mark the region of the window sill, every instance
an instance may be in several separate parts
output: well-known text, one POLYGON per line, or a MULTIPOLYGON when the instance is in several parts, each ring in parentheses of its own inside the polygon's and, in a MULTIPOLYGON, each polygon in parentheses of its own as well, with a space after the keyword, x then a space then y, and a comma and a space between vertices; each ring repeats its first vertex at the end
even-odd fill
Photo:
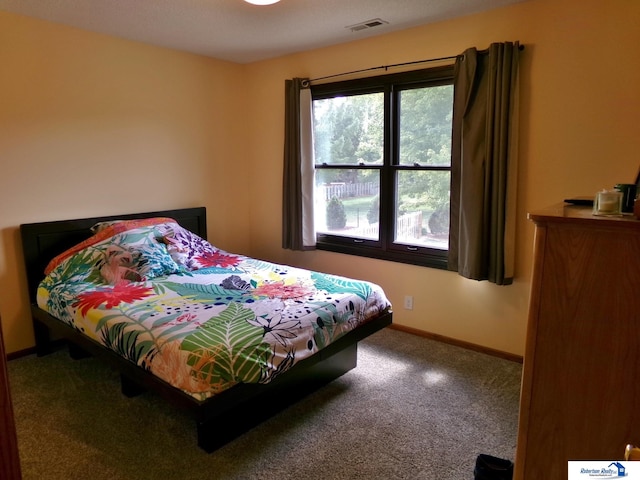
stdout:
POLYGON ((318 242, 315 249, 334 252, 395 262, 445 270, 448 270, 446 252, 442 255, 414 254, 409 252, 389 251, 381 251, 380 249, 363 246, 352 246, 348 245, 323 242, 318 242))

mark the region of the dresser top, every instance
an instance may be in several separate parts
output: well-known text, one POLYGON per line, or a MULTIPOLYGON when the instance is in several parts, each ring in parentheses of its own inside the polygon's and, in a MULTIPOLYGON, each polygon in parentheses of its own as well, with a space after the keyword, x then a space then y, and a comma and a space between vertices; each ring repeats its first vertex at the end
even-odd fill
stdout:
POLYGON ((630 229, 636 229, 640 232, 640 220, 636 219, 633 215, 607 216, 597 216, 592 214, 592 207, 571 205, 563 203, 543 209, 533 211, 528 214, 528 218, 536 224, 555 223, 580 224, 589 224, 594 226, 630 229))

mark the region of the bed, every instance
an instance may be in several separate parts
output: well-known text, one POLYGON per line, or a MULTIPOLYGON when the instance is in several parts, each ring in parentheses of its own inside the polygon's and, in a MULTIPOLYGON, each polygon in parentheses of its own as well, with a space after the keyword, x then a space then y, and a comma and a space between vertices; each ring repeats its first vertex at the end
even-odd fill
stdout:
POLYGON ((195 418, 198 446, 210 453, 308 394, 356 367, 358 342, 392 323, 392 308, 379 285, 262 261, 220 250, 206 241, 206 209, 200 207, 174 210, 25 224, 20 226, 37 354, 45 356, 65 340, 74 359, 92 355, 109 363, 120 373, 122 393, 131 397, 150 389, 195 418))

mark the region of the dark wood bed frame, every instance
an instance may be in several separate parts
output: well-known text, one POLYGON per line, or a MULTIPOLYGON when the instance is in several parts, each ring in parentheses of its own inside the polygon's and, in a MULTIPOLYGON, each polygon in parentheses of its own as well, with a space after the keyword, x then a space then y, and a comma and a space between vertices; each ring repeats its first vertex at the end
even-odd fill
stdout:
POLYGON ((154 217, 171 217, 186 228, 206 239, 207 235, 205 207, 193 208, 39 223, 24 224, 20 226, 27 277, 37 355, 42 357, 53 350, 52 333, 58 339, 66 339, 71 356, 77 359, 90 354, 107 362, 120 373, 122 393, 130 398, 147 390, 155 392, 176 406, 190 412, 196 421, 198 445, 207 452, 211 452, 231 441, 266 419, 355 367, 357 362, 357 345, 359 341, 392 323, 392 314, 390 310, 346 335, 324 349, 297 364, 287 372, 268 384, 239 384, 204 401, 200 401, 172 386, 50 315, 36 305, 37 286, 44 276, 44 270, 49 261, 58 254, 92 235, 90 229, 96 222, 120 219, 132 219, 154 217))

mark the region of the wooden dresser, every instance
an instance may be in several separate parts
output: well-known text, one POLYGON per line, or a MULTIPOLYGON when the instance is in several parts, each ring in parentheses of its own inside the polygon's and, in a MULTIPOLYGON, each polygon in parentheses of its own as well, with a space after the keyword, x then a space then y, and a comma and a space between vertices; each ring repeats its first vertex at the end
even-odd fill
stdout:
POLYGON ((626 443, 640 444, 640 221, 632 217, 594 217, 588 207, 560 206, 528 215, 535 224, 535 251, 521 397, 519 427, 514 479, 518 480, 567 479, 568 460, 622 460, 626 443))
POLYGON ((12 405, 10 394, 8 375, 6 365, 6 358, 2 330, 2 325, 0 320, 0 416, 0 479, 7 480, 20 480, 21 474, 18 449, 12 405))

